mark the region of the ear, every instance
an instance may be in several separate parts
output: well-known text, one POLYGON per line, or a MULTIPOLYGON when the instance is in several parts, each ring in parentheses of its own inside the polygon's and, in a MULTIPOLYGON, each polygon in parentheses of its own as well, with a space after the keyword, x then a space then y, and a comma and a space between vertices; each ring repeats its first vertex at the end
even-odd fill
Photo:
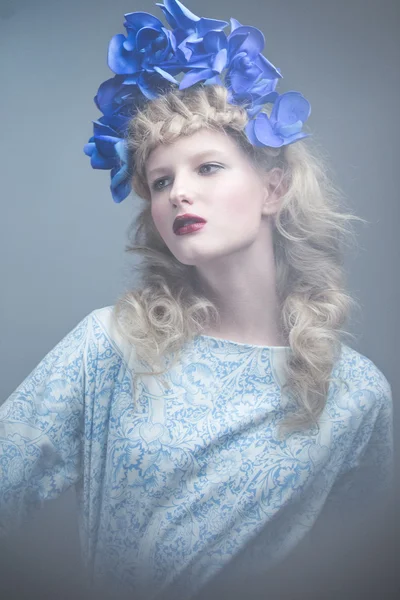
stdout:
POLYGON ((276 214, 279 209, 283 197, 287 191, 287 187, 283 180, 283 170, 276 167, 267 172, 263 177, 265 193, 263 207, 263 215, 271 215, 276 214))

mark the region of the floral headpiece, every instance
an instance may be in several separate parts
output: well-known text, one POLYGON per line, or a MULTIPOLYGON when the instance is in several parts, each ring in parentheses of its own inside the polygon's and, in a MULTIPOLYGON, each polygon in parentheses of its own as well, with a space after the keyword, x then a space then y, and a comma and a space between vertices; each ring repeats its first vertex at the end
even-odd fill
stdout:
POLYGON ((196 16, 177 0, 164 0, 164 4, 158 4, 172 30, 167 29, 159 19, 146 12, 136 12, 125 14, 126 37, 122 34, 115 35, 111 40, 108 51, 108 66, 116 75, 101 84, 94 99, 96 105, 103 115, 94 123, 94 134, 84 148, 85 154, 91 157, 91 166, 96 169, 111 169, 111 191, 114 202, 118 203, 125 199, 131 191, 125 136, 128 124, 138 108, 148 101, 175 88, 183 90, 201 82, 205 85, 218 84, 227 87, 229 103, 246 107, 249 120, 244 132, 253 146, 279 147, 309 136, 301 130, 311 111, 309 102, 298 92, 290 91, 280 95, 275 91, 276 84, 282 76, 279 69, 270 63, 261 53, 265 44, 265 39, 261 31, 251 26, 242 26, 236 19, 230 18, 231 33, 227 36, 223 31, 228 22, 196 16), (261 111, 265 103, 273 104, 270 116, 261 111), (175 78, 180 75, 180 82, 175 78))

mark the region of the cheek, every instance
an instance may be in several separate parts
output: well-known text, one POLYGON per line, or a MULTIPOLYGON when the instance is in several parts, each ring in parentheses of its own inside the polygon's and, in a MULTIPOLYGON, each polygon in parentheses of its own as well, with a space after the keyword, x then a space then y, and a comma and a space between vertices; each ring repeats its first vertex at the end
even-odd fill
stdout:
POLYGON ((169 221, 164 209, 162 208, 160 204, 151 204, 151 214, 154 225, 159 235, 166 245, 169 247, 172 232, 172 225, 169 225, 169 221))
POLYGON ((243 240, 247 239, 251 240, 258 234, 261 222, 262 200, 260 189, 257 185, 249 185, 249 181, 238 181, 236 186, 229 188, 229 195, 224 195, 224 200, 223 223, 229 222, 229 228, 226 232, 230 232, 233 236, 243 240))
POLYGON ((162 213, 162 210, 160 210, 160 206, 156 204, 151 204, 151 215, 154 223, 158 231, 161 232, 162 228, 162 224, 164 220, 162 213))
POLYGON ((260 190, 258 186, 244 177, 242 177, 230 182, 223 190, 223 204, 225 211, 229 213, 232 217, 237 219, 242 218, 246 221, 252 220, 258 216, 260 199, 260 190))

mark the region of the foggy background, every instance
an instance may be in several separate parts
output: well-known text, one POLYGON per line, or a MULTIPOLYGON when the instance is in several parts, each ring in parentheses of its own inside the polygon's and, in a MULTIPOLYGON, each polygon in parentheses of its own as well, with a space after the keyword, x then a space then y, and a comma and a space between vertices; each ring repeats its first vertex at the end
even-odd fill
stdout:
MULTIPOLYGON (((125 33, 123 13, 138 11, 150 12, 163 20, 162 11, 150 0, 0 0, 0 177, 1 193, 0 244, 1 404, 43 358, 85 315, 97 308, 113 304, 130 282, 130 261, 124 252, 127 228, 137 212, 132 195, 119 205, 113 203, 109 189, 109 171, 94 171, 82 148, 92 134, 92 121, 101 116, 92 100, 101 82, 113 76, 107 65, 107 45, 114 34, 125 33)), ((392 385, 395 413, 395 451, 398 456, 399 396, 399 212, 397 139, 399 131, 399 0, 246 0, 186 0, 185 5, 197 15, 229 21, 230 16, 262 30, 267 41, 263 54, 283 72, 277 91, 299 90, 311 103, 312 113, 306 125, 329 158, 335 182, 342 189, 353 212, 368 221, 368 225, 357 224, 359 251, 347 257, 348 287, 361 304, 361 311, 354 315, 347 327, 357 338, 347 343, 376 363, 392 385)), ((22 587, 28 588, 52 571, 69 585, 80 562, 74 492, 70 491, 36 515, 13 548, 6 551, 11 571, 17 564, 24 565, 22 587)), ((364 564, 380 564, 374 580, 381 586, 387 584, 386 559, 381 558, 393 528, 382 528, 378 544, 364 564)))

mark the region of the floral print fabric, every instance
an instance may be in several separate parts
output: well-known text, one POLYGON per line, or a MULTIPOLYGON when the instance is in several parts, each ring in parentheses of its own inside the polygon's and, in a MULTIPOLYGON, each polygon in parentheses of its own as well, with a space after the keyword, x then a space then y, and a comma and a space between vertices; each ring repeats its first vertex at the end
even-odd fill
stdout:
POLYGON ((258 540, 244 567, 246 574, 270 567, 286 556, 309 532, 324 507, 332 506, 357 514, 365 503, 380 502, 391 490, 393 466, 392 398, 390 384, 372 361, 343 344, 340 358, 334 367, 326 406, 316 429, 290 435, 285 442, 277 440, 277 425, 288 409, 282 387, 289 348, 256 346, 200 335, 185 347, 181 360, 162 377, 135 374, 146 367, 114 329, 111 318, 112 306, 89 313, 43 360, 0 407, 0 535, 19 527, 33 511, 74 485, 77 493, 82 554, 90 584, 133 590, 136 597, 154 598, 174 585, 174 598, 188 599, 198 591, 252 540, 258 540))

